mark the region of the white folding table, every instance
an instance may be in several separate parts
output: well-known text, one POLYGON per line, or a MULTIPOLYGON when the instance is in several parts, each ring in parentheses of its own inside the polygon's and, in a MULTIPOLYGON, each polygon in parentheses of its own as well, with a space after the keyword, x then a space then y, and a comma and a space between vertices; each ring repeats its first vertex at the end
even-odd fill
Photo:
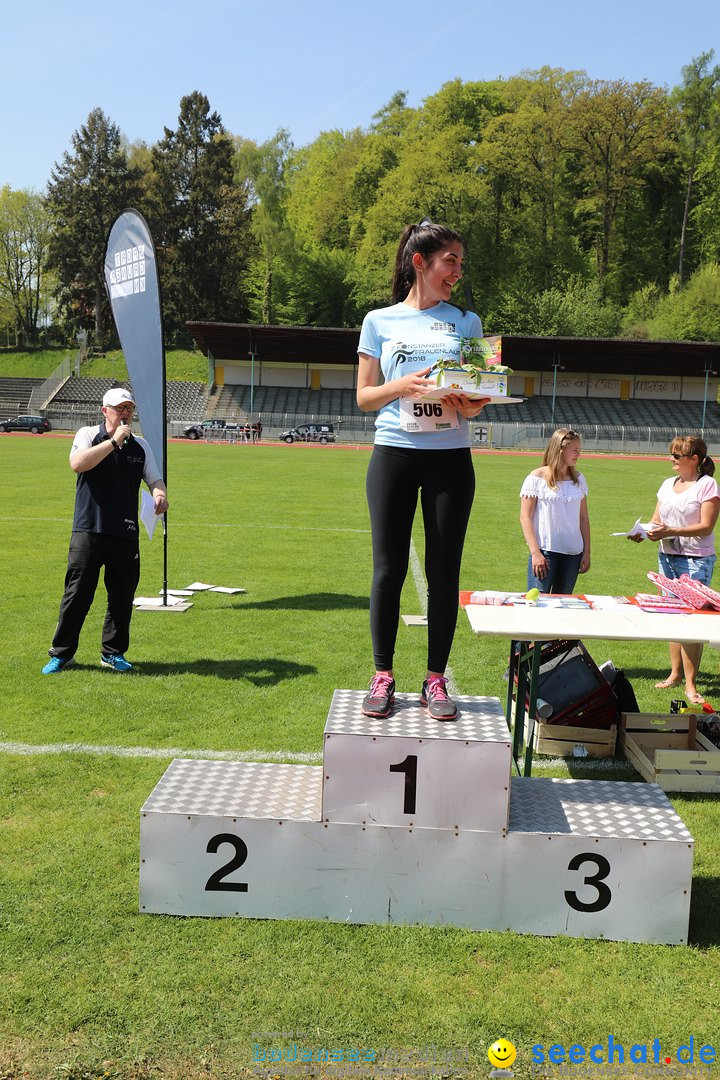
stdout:
POLYGON ((531 776, 540 656, 540 648, 534 647, 548 640, 581 640, 594 639, 702 643, 720 649, 720 613, 705 612, 694 614, 650 613, 631 603, 618 603, 607 607, 585 608, 544 607, 541 601, 538 606, 513 604, 487 605, 468 603, 465 607, 473 632, 481 636, 510 638, 510 653, 506 718, 513 735, 513 759, 520 774, 519 758, 525 736, 524 775, 531 776), (513 723, 513 693, 516 674, 517 682, 515 719, 513 723), (527 701, 527 733, 524 708, 519 703, 527 701))

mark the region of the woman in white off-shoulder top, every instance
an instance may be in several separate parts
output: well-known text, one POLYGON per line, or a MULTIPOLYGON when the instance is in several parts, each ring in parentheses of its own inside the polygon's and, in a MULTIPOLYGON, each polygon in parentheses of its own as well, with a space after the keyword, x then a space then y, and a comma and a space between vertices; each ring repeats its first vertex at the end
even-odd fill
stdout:
POLYGON ((546 448, 542 466, 528 475, 522 484, 520 522, 530 552, 527 571, 527 589, 536 588, 545 593, 572 594, 578 574, 588 572, 590 565, 590 530, 587 502, 588 487, 584 477, 575 467, 580 454, 580 435, 570 429, 560 428, 553 433, 546 448))

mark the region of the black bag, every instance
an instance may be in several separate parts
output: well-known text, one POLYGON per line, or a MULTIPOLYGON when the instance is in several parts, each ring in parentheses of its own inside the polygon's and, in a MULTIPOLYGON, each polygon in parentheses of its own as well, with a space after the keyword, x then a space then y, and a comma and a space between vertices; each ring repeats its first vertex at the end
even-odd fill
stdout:
POLYGON ((613 691, 617 700, 619 713, 636 713, 640 711, 638 703, 632 685, 626 676, 623 670, 618 670, 612 685, 613 691))

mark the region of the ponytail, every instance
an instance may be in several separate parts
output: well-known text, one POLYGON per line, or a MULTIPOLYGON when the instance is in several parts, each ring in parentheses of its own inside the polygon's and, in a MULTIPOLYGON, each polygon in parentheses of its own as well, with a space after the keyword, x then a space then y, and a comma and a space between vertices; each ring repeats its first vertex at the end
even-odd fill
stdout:
POLYGON ((713 476, 715 471, 715 462, 707 455, 707 446, 704 440, 698 436, 677 436, 670 444, 670 453, 677 452, 687 456, 696 456, 698 460, 698 471, 700 476, 713 476))

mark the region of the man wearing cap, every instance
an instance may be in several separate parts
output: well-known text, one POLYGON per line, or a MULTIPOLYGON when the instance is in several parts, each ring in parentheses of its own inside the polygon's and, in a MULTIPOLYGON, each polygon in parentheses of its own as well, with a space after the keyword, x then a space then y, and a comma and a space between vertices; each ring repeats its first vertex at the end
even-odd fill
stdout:
POLYGON ((83 624, 93 600, 102 566, 108 601, 102 634, 101 664, 118 672, 129 672, 133 667, 124 657, 129 645, 129 630, 134 595, 139 579, 140 567, 138 533, 138 494, 141 482, 145 481, 153 496, 156 514, 164 514, 168 508, 166 488, 149 444, 132 433, 130 425, 135 407, 132 394, 124 388, 108 390, 103 399, 104 422, 94 427, 83 427, 76 433, 70 453, 70 467, 77 475, 75 507, 64 592, 57 626, 49 653, 51 659, 42 670, 43 675, 58 673, 73 663, 83 624))

